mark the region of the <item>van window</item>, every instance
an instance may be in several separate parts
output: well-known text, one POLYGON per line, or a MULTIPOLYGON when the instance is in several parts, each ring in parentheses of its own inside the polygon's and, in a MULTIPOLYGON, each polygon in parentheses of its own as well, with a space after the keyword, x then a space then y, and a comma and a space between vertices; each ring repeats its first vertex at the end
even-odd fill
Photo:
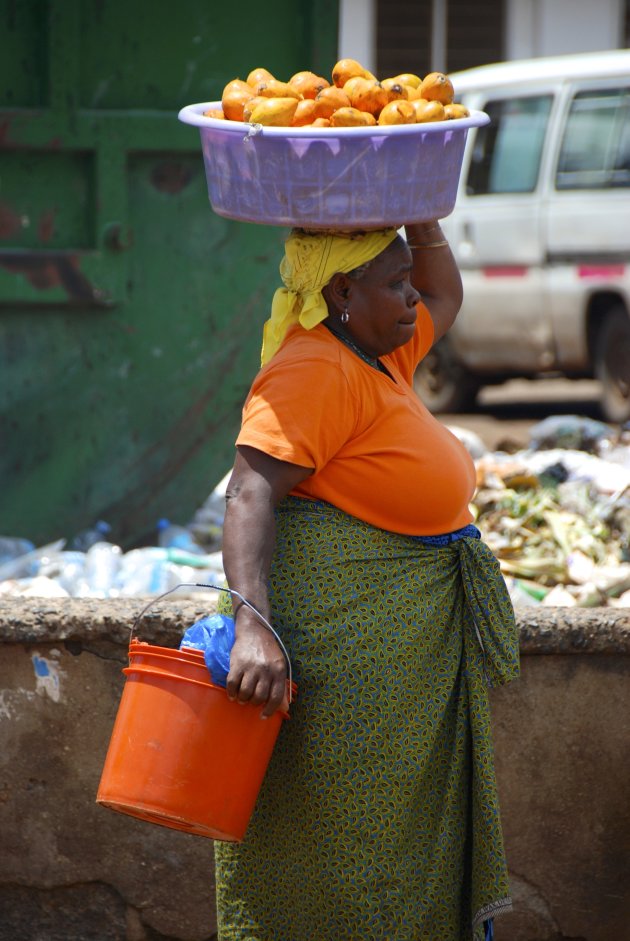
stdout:
POLYGON ((517 97, 486 102, 484 109, 490 117, 490 123, 477 130, 468 174, 466 192, 470 196, 500 193, 525 193, 534 191, 537 183, 545 134, 552 103, 552 95, 517 97))
POLYGON ((556 189, 571 189, 625 187, 630 186, 630 89, 617 88, 577 93, 572 100, 562 141, 556 176, 556 189))

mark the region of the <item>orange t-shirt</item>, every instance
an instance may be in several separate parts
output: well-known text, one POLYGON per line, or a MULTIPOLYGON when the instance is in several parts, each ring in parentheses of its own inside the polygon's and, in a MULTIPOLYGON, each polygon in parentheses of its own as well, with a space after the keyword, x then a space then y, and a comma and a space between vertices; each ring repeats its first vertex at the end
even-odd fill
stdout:
POLYGON ((243 410, 243 421, 236 445, 249 445, 283 461, 314 468, 314 473, 292 491, 295 496, 326 501, 376 527, 408 535, 431 535, 448 533, 473 521, 468 507, 476 486, 474 462, 458 439, 434 418, 414 392, 412 383, 415 367, 432 346, 434 331, 428 309, 420 302, 414 338, 381 359, 395 381, 363 361, 321 324, 308 332, 300 326, 291 327, 280 349, 255 378, 243 410))

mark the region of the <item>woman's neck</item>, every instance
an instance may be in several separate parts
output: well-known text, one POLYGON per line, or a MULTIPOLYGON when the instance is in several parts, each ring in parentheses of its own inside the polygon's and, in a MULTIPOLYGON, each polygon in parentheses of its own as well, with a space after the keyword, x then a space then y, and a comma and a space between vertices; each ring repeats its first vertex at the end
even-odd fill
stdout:
POLYGON ((334 325, 330 322, 330 318, 326 318, 323 323, 331 333, 335 336, 350 349, 361 359, 373 368, 380 372, 388 372, 378 358, 371 356, 364 350, 346 333, 338 325, 334 325))

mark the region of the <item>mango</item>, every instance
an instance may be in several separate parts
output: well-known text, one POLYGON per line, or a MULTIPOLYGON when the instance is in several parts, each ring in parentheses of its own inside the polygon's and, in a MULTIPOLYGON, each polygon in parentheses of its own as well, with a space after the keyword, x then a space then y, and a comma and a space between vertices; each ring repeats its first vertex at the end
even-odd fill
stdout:
POLYGON ((290 78, 288 84, 297 91, 306 99, 315 99, 318 93, 323 89, 329 86, 330 83, 324 78, 309 71, 303 71, 297 73, 290 78))
POLYGON ((470 115, 469 109, 460 103, 452 103, 444 106, 445 119, 449 120, 467 117, 470 115))
POLYGON ((428 100, 435 100, 440 102, 444 105, 452 103, 454 98, 454 89, 451 81, 444 73, 438 72, 430 72, 422 81, 420 88, 422 97, 428 100))
POLYGON ((276 98, 266 98, 258 103, 251 113, 250 119, 250 123, 267 126, 290 127, 298 104, 298 99, 294 97, 278 97, 276 98))
POLYGON ((340 108, 345 107, 350 107, 351 103, 347 94, 341 89, 333 85, 320 91, 315 100, 321 104, 321 116, 330 118, 333 113, 340 108))
POLYGON ((332 77, 334 85, 339 88, 343 88, 349 79, 356 76, 375 80, 375 77, 358 62, 350 58, 345 58, 338 61, 333 68, 332 73, 332 77))
POLYGON ((248 85, 255 86, 262 82, 271 80, 275 78, 266 68, 257 68, 249 72, 246 80, 248 85))
POLYGON ((351 107, 370 113, 376 117, 389 101, 389 94, 380 82, 356 76, 347 82, 342 90, 349 96, 351 107))
POLYGON ((330 123, 332 127, 363 127, 377 124, 373 115, 353 107, 342 107, 335 111, 330 118, 330 123))
POLYGON ((398 99, 390 102, 384 107, 380 113, 378 120, 378 125, 395 125, 416 123, 416 115, 413 103, 406 100, 398 99))
POLYGON ((268 98, 295 97, 298 101, 302 97, 301 93, 288 83, 282 82, 276 79, 270 79, 265 81, 260 82, 253 87, 254 94, 260 96, 268 98))
POLYGON ((392 81, 396 82, 402 85, 408 85, 418 89, 422 81, 421 77, 413 73, 403 73, 394 77, 392 81))
POLYGON ((387 91, 389 102, 402 99, 407 100, 409 97, 408 87, 398 82, 394 79, 390 78, 391 79, 386 79, 381 82, 382 87, 387 91))
POLYGON ((418 99, 410 103, 414 109, 416 119, 416 123, 424 123, 445 120, 444 107, 439 101, 422 99, 418 99))
POLYGON ((221 102, 223 111, 226 118, 230 120, 243 121, 243 107, 246 101, 253 97, 254 93, 252 87, 239 79, 235 79, 227 84, 223 90, 221 102))

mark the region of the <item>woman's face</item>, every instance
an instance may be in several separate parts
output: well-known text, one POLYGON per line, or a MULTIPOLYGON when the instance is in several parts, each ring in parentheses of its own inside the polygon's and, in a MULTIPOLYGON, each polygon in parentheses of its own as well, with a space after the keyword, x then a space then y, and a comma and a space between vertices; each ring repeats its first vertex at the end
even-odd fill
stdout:
POLYGON ((416 306, 421 296, 411 284, 410 278, 412 266, 410 250, 404 240, 398 236, 385 251, 370 263, 365 273, 358 279, 349 278, 347 282, 348 287, 347 304, 350 319, 343 326, 344 331, 368 354, 376 357, 384 355, 409 341, 413 337, 417 317, 416 306))

